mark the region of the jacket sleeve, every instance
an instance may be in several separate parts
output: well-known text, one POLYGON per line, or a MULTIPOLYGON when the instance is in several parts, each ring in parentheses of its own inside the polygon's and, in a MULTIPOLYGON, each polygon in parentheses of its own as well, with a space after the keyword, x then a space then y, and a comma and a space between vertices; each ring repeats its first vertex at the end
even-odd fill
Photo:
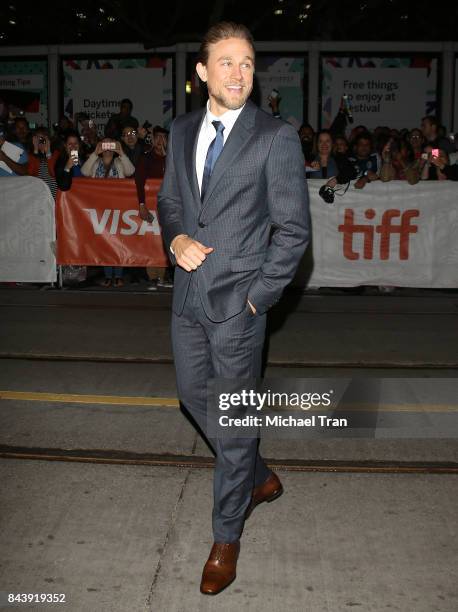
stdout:
POLYGON ((54 168, 56 181, 58 188, 62 191, 66 191, 70 189, 72 184, 72 170, 69 172, 64 171, 66 160, 64 156, 60 156, 57 160, 54 168))
POLYGON ((161 226, 163 239, 165 243, 167 251, 172 262, 175 263, 175 259, 170 252, 170 244, 177 235, 185 233, 183 217, 183 204, 177 181, 173 152, 173 135, 175 122, 171 125, 168 142, 165 173, 163 181, 157 197, 159 222, 161 226))
POLYGON ((88 177, 92 177, 94 174, 95 166, 98 160, 98 155, 94 152, 93 152, 84 163, 82 167, 81 168, 81 172, 83 176, 88 177))
POLYGON ((458 179, 458 165, 454 164, 452 165, 448 165, 444 167, 443 172, 447 178, 447 179, 457 181, 458 179))
POLYGON ((122 167, 124 177, 130 177, 134 174, 135 170, 134 166, 126 154, 124 154, 118 158, 122 167))
POLYGON ((141 156, 137 164, 134 177, 136 185, 137 197, 139 204, 145 203, 145 187, 146 175, 145 168, 146 160, 145 156, 141 156))
POLYGON ((285 287, 293 278, 302 256, 308 244, 310 235, 309 202, 302 149, 298 135, 291 125, 284 123, 274 137, 266 164, 267 198, 268 209, 273 231, 265 260, 259 271, 258 275, 250 286, 248 292, 248 299, 255 307, 259 314, 263 314, 279 300, 285 287))
POLYGON ((48 171, 49 175, 53 177, 55 177, 55 165, 59 155, 58 151, 54 151, 51 156, 47 161, 48 171))

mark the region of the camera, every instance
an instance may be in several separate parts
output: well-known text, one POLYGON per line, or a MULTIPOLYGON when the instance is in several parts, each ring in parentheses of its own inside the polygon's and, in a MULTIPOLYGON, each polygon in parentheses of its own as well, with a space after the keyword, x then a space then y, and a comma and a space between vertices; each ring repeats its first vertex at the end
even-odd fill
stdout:
POLYGON ((38 140, 38 143, 44 145, 42 144, 46 144, 46 138, 42 136, 40 136, 38 140))
POLYGON ((116 148, 116 143, 114 142, 102 142, 102 147, 101 145, 102 151, 114 151, 116 148))
POLYGON ((324 201, 325 202, 329 204, 334 204, 335 192, 333 188, 327 185, 323 185, 319 190, 319 194, 320 196, 324 201))

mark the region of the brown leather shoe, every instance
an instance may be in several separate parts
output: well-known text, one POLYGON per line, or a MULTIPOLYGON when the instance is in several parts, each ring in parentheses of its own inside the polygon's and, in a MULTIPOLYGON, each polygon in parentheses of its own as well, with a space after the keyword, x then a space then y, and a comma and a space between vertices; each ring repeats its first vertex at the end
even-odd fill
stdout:
POLYGON ((270 502, 278 498, 283 492, 283 488, 281 482, 276 474, 273 471, 263 484, 253 489, 252 498, 245 515, 245 520, 248 519, 255 507, 263 502, 270 502))
POLYGON ((214 543, 211 550, 209 557, 204 567, 202 577, 200 588, 201 593, 205 594, 216 595, 232 583, 236 576, 236 566, 240 548, 240 541, 233 543, 214 543))

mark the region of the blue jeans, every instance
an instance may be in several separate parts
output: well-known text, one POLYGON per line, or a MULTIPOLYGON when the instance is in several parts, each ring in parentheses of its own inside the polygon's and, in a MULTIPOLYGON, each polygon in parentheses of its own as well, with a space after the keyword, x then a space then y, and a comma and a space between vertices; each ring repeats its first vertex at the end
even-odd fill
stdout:
POLYGON ((105 278, 107 278, 111 279, 113 276, 113 271, 114 273, 114 277, 117 278, 122 278, 123 276, 123 268, 121 267, 111 267, 105 266, 104 269, 104 274, 105 278))

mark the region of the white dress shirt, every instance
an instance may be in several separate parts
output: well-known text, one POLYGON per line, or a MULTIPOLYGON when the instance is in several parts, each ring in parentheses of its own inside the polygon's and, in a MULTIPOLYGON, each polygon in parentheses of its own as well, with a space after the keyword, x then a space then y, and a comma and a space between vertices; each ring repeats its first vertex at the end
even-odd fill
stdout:
POLYGON ((223 138, 225 143, 239 115, 243 109, 244 105, 238 109, 234 110, 228 110, 218 117, 211 112, 209 108, 209 99, 207 102, 207 111, 200 130, 198 138, 196 154, 196 171, 200 193, 202 183, 205 163, 208 150, 210 144, 216 136, 216 131, 211 122, 215 120, 220 121, 224 124, 223 138))

